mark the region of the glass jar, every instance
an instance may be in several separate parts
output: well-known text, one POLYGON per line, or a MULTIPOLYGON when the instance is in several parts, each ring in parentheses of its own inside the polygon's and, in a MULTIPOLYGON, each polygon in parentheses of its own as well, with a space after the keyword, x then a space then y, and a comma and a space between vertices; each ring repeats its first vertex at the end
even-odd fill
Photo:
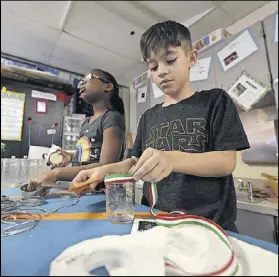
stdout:
POLYGON ((116 174, 106 175, 104 182, 106 187, 106 211, 108 215, 108 219, 113 223, 128 223, 133 221, 135 213, 135 181, 132 175, 124 173, 120 173, 116 174))

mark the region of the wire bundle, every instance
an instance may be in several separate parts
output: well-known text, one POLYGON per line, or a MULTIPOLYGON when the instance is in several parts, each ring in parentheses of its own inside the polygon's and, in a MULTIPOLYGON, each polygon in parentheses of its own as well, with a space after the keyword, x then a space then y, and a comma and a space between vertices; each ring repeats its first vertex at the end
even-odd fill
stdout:
POLYGON ((45 204, 45 198, 40 196, 34 196, 27 198, 23 198, 19 200, 18 199, 18 204, 20 207, 25 206, 29 206, 33 207, 40 206, 44 204, 45 204))
POLYGON ((39 223, 41 219, 41 217, 39 214, 37 219, 34 215, 32 215, 24 212, 20 213, 21 212, 16 212, 12 214, 1 214, 1 223, 9 225, 8 227, 1 228, 1 237, 16 235, 32 229, 39 223))
POLYGON ((10 212, 16 210, 18 207, 18 205, 16 201, 11 200, 7 197, 6 196, 2 196, 1 199, 1 215, 3 211, 4 212, 10 212))
POLYGON ((26 210, 37 211, 41 211, 47 215, 55 213, 60 209, 70 207, 75 205, 79 202, 79 198, 74 198, 72 203, 66 205, 62 205, 52 210, 48 210, 38 207, 45 204, 45 198, 42 196, 32 196, 24 198, 17 200, 12 200, 5 196, 1 196, 1 223, 10 226, 1 228, 1 236, 9 236, 25 232, 34 228, 39 223, 42 218, 40 214, 33 215, 26 212, 26 210))

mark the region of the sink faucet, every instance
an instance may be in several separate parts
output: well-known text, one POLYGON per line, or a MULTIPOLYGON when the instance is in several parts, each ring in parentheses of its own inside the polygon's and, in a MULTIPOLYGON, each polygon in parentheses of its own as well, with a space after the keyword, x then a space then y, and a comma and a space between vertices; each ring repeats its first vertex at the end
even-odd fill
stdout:
POLYGON ((242 179, 238 179, 239 185, 238 183, 239 187, 239 191, 245 190, 244 183, 242 179))
POLYGON ((253 192, 252 183, 249 181, 247 181, 247 185, 248 195, 248 200, 253 203, 254 201, 253 192))

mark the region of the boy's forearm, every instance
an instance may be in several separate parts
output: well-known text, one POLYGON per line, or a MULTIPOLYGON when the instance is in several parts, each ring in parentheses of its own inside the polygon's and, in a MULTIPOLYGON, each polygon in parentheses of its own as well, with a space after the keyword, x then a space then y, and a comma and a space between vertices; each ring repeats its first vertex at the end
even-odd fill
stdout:
POLYGON ((234 170, 236 165, 236 151, 217 151, 202 153, 189 153, 177 151, 167 151, 166 154, 170 162, 174 172, 178 172, 186 174, 198 176, 203 177, 218 177, 227 176, 231 174, 234 170))
POLYGON ((132 166, 135 165, 136 161, 136 160, 132 158, 128 158, 120 162, 106 165, 102 166, 105 170, 107 174, 120 173, 128 173, 132 166))

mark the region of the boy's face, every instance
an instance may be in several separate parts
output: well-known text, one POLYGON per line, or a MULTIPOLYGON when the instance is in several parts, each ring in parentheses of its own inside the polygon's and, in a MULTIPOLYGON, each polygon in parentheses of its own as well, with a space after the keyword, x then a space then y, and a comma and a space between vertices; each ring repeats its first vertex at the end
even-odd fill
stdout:
POLYGON ((170 95, 174 95, 178 93, 189 81, 189 70, 197 61, 197 50, 190 50, 187 52, 181 47, 172 47, 167 50, 163 49, 156 53, 152 52, 150 57, 147 61, 150 71, 152 79, 156 84, 165 94, 170 95))

